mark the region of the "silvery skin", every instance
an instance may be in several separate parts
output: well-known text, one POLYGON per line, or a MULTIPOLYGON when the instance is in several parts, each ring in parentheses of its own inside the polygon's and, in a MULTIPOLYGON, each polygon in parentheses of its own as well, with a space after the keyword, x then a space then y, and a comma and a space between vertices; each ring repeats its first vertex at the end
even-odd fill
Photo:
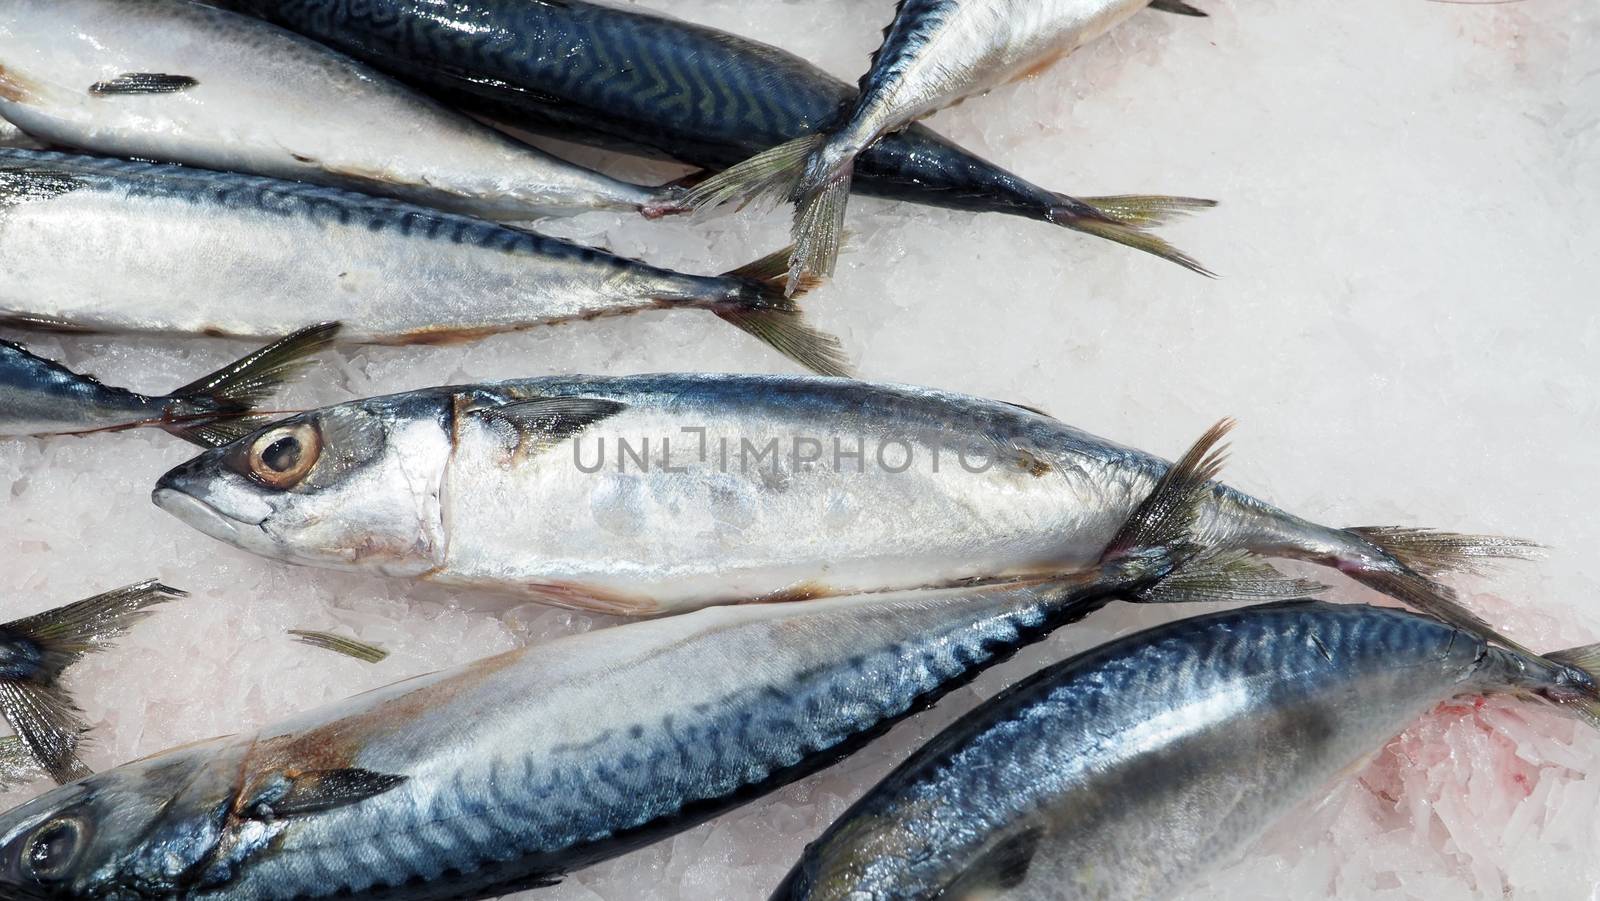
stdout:
MULTIPOLYGON (((924 388, 807 377, 684 374, 619 377, 557 377, 432 389, 344 404, 294 417, 172 470, 157 485, 154 502, 203 532, 261 555, 293 563, 416 579, 621 615, 656 615, 745 600, 791 600, 1073 571, 1091 563, 1170 465, 1157 457, 1100 439, 1039 413, 1009 404, 924 388)), ((1322 562, 1415 605, 1479 626, 1448 592, 1404 561, 1437 573, 1456 565, 1457 544, 1492 555, 1515 553, 1514 542, 1401 529, 1344 530, 1313 524, 1218 483, 1199 514, 1204 546, 1322 562)))
POLYGON ((40 140, 109 155, 180 163, 353 188, 488 219, 523 220, 601 209, 672 212, 677 189, 635 186, 557 159, 507 137, 317 43, 254 18, 186 0, 15 0, 0 12, 0 114, 40 140))
POLYGON ((339 897, 407 901, 486 898, 553 883, 564 874, 683 830, 828 765, 1013 651, 1148 581, 1139 562, 1053 583, 837 598, 802 604, 723 607, 575 635, 381 688, 261 730, 182 747, 94 775, 0 814, 0 889, 66 899, 282 901, 339 897))
POLYGON ((502 332, 659 309, 690 310, 717 316, 823 373, 843 372, 835 341, 806 327, 798 309, 771 282, 783 262, 762 259, 724 275, 703 276, 680 273, 505 225, 342 189, 228 172, 28 150, 0 149, 0 326, 118 332, 274 338, 318 321, 339 321, 343 342, 402 344, 464 341, 502 332))
POLYGON ((1479 635, 1398 609, 1299 601, 1253 607, 1173 622, 1109 643, 1038 672, 951 725, 875 786, 816 841, 772 896, 773 901, 920 901, 987 898, 1027 901, 1158 901, 1176 894, 1208 868, 1228 862, 1286 813, 1319 796, 1336 776, 1358 766, 1424 712, 1453 697, 1501 694, 1559 704, 1595 723, 1596 690, 1593 647, 1550 655, 1556 662, 1491 645, 1479 635))

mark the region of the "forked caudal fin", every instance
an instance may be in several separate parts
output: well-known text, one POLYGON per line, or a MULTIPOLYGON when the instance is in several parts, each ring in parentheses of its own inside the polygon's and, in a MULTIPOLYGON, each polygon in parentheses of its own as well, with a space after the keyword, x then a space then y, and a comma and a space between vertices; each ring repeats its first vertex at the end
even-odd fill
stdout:
POLYGON ((1050 209, 1047 217, 1052 223, 1134 248, 1177 264, 1207 277, 1216 277, 1215 273, 1159 236, 1147 231, 1151 227, 1169 222, 1179 217, 1215 207, 1216 201, 1197 198, 1157 195, 1125 195, 1085 198, 1057 195, 1059 203, 1050 209))
POLYGON ((792 296, 806 289, 809 284, 832 275, 837 259, 853 172, 853 159, 847 158, 832 167, 821 167, 814 162, 815 155, 826 147, 828 135, 810 135, 773 147, 704 181, 690 191, 688 202, 698 209, 733 203, 741 207, 758 200, 794 200, 796 207, 792 231, 794 245, 787 268, 792 272, 785 295, 792 296), (814 184, 802 184, 803 177, 809 180, 808 167, 822 171, 814 184))
POLYGON ((218 447, 250 432, 260 424, 254 414, 257 407, 306 366, 311 357, 331 344, 340 329, 339 323, 323 323, 299 330, 169 394, 170 408, 162 427, 172 434, 204 447, 218 447))
POLYGON ((1469 535, 1403 527, 1355 527, 1343 531, 1350 539, 1351 548, 1332 562, 1351 578, 1449 624, 1481 635, 1514 650, 1537 656, 1492 628, 1486 621, 1460 604, 1455 591, 1430 577, 1452 572, 1479 572, 1497 560, 1528 559, 1537 553, 1539 546, 1531 542, 1506 537, 1469 535))
POLYGON ((1326 588, 1317 582, 1284 576, 1260 559, 1242 551, 1214 552, 1198 543, 1195 533, 1200 511, 1225 460, 1227 448, 1219 443, 1235 425, 1233 419, 1223 419, 1201 436, 1178 461, 1170 467, 1102 553, 1102 566, 1124 561, 1147 566, 1152 578, 1129 599, 1145 603, 1258 602, 1299 598, 1326 588))
POLYGON ((12 646, 8 649, 21 663, 0 681, 0 713, 41 766, 60 784, 89 775, 76 752, 86 729, 75 704, 58 683, 63 672, 86 654, 104 649, 110 641, 148 613, 148 607, 186 595, 182 592, 151 580, 1 625, 0 641, 12 646))
POLYGON ((786 296, 783 287, 788 271, 790 249, 786 248, 730 272, 726 276, 742 280, 749 286, 752 296, 736 303, 715 305, 711 309, 721 318, 767 344, 813 372, 824 375, 847 377, 851 375, 850 365, 836 338, 813 328, 805 320, 795 300, 816 284, 812 280, 789 281, 794 296, 786 296))

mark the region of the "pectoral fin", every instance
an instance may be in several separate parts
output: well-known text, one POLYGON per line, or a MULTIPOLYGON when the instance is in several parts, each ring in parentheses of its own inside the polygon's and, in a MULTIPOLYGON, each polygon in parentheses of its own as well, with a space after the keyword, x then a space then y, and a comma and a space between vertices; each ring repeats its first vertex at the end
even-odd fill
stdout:
POLYGON ((937 896, 937 901, 972 901, 994 897, 1021 884, 1026 878, 1028 869, 1037 850, 1043 832, 1037 828, 1032 828, 1008 837, 989 849, 937 896))
POLYGON ((257 790, 251 800, 244 805, 244 814, 255 819, 269 820, 313 814, 360 802, 382 794, 404 783, 409 777, 380 773, 357 767, 336 769, 298 771, 274 776, 257 790))
POLYGON ((500 441, 508 456, 507 465, 513 465, 538 454, 581 432, 591 425, 627 409, 627 404, 609 399, 586 397, 547 397, 513 402, 498 406, 471 410, 466 415, 489 431, 500 441))

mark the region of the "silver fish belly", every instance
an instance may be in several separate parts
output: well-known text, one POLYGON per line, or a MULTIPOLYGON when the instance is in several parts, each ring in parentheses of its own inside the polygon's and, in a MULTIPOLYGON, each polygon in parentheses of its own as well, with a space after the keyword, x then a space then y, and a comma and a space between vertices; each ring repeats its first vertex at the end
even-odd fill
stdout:
POLYGON ((186 0, 19 0, 0 10, 0 114, 40 139, 110 155, 157 160, 349 187, 491 219, 520 220, 600 209, 670 212, 675 191, 628 184, 551 157, 449 109, 330 49, 259 20, 186 0))
POLYGON ((283 334, 315 322, 340 321, 344 342, 406 343, 458 340, 566 321, 673 307, 710 311, 821 371, 843 371, 833 341, 806 328, 796 308, 759 276, 740 270, 721 276, 689 276, 490 222, 332 188, 231 173, 22 150, 0 150, 0 323, 25 327, 42 321, 95 331, 197 334, 258 337, 283 334))
POLYGON ((1082 654, 1024 680, 946 729, 871 790, 817 841, 774 894, 774 901, 901 901, 941 898, 1067 899, 1071 901, 1161 901, 1204 870, 1241 852, 1281 815, 1310 800, 1432 706, 1456 696, 1504 693, 1573 705, 1592 721, 1597 689, 1592 674, 1509 651, 1434 620, 1394 609, 1300 601, 1207 615, 1158 627, 1082 654))
MULTIPOLYGON (((934 390, 832 379, 727 375, 550 378, 438 389, 347 404, 298 416, 176 468, 158 483, 155 502, 211 536, 287 562, 433 580, 625 615, 650 615, 754 598, 795 599, 1064 571, 1090 564, 1169 465, 1157 457, 1096 438, 1047 416, 1007 404, 934 390)), ((1447 589, 1411 570, 1401 558, 1427 531, 1356 532, 1317 526, 1218 484, 1200 513, 1205 546, 1314 560, 1442 614, 1459 614, 1447 589)), ((1515 553, 1497 540, 1451 536, 1463 546, 1515 553)), ((1428 566, 1448 570, 1453 551, 1443 542, 1428 566)))

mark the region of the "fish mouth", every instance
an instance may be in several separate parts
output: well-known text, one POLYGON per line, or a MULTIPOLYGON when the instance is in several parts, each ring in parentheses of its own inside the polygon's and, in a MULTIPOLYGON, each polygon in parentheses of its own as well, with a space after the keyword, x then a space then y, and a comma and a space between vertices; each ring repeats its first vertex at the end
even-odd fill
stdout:
POLYGON ((254 533, 261 532, 273 509, 265 501, 229 485, 218 485, 216 478, 201 468, 204 457, 171 470, 159 479, 152 493, 152 503, 200 532, 235 545, 249 541, 254 533), (252 517, 229 512, 241 507, 257 515, 252 517), (220 497, 225 503, 220 505, 214 501, 220 497))
POLYGON ((240 526, 251 525, 259 527, 260 523, 247 524, 226 516, 214 507, 195 497, 178 489, 159 485, 152 493, 152 502, 159 508, 206 535, 217 539, 236 544, 242 540, 240 526))

